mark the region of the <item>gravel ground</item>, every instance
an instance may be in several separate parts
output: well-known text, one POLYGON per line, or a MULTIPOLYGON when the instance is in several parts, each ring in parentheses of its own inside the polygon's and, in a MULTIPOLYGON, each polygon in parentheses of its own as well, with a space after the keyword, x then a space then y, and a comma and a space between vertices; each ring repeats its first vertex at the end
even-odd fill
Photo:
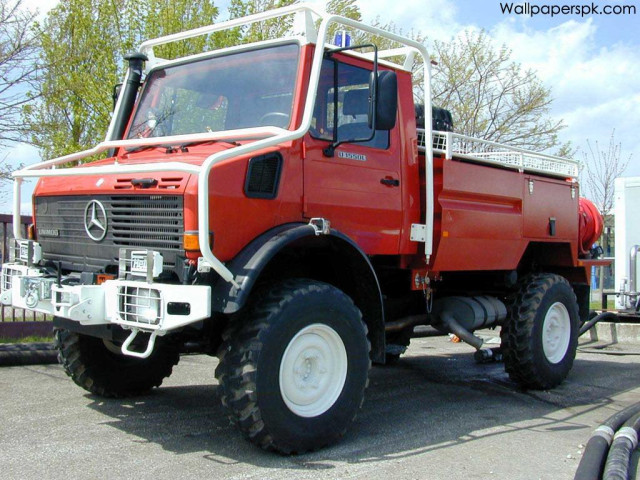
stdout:
MULTIPOLYGON (((218 387, 213 374, 218 360, 203 356, 184 356, 171 377, 150 395, 130 400, 107 400, 90 395, 74 385, 57 364, 0 368, 1 427, 0 432, 0 474, 4 479, 49 478, 114 478, 159 479, 194 478, 237 479, 538 479, 572 479, 584 447, 593 429, 613 413, 640 400, 640 381, 637 346, 617 346, 602 350, 590 347, 580 352, 568 380, 551 392, 522 392, 508 379, 501 364, 476 365, 470 347, 441 338, 415 339, 406 355, 394 367, 374 367, 362 412, 341 443, 312 454, 288 457, 263 452, 246 442, 227 420, 217 397, 218 387)), ((638 455, 634 456, 634 469, 638 467, 638 455)))

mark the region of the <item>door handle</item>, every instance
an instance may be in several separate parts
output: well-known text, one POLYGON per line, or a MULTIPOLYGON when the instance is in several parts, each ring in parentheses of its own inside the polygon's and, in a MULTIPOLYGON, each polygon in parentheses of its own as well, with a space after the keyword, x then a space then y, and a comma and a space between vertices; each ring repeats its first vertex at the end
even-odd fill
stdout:
POLYGON ((401 184, 400 183, 398 179, 388 178, 384 178, 380 180, 380 183, 387 186, 392 186, 397 187, 401 184))

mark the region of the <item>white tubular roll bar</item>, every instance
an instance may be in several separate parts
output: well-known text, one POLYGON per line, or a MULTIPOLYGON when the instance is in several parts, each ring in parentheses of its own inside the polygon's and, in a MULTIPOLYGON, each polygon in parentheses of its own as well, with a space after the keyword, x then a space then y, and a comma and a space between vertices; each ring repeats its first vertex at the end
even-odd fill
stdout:
MULTIPOLYGON (((393 51, 394 55, 402 54, 407 56, 403 68, 409 70, 416 52, 422 57, 424 66, 425 125, 427 129, 426 134, 431 136, 431 106, 430 61, 426 48, 420 43, 350 19, 322 12, 307 4, 298 4, 147 41, 141 45, 141 51, 147 55, 151 63, 159 61, 154 55, 152 47, 297 13, 304 14, 305 39, 311 43, 317 41, 319 47, 315 50, 301 126, 293 131, 275 127, 260 127, 229 131, 126 140, 109 140, 113 125, 109 127, 107 140, 88 150, 58 158, 27 167, 14 173, 14 234, 16 239, 21 239, 20 224, 20 187, 22 178, 52 176, 82 176, 102 174, 143 173, 163 171, 181 171, 198 175, 198 224, 200 248, 205 261, 225 280, 239 289, 231 271, 212 253, 209 241, 209 175, 214 165, 230 158, 250 153, 258 150, 301 138, 310 128, 324 50, 336 46, 325 44, 330 24, 339 24, 386 38, 407 47, 393 51), (54 170, 55 166, 82 159, 114 148, 144 146, 228 139, 256 139, 256 141, 207 156, 201 167, 179 162, 172 162, 125 165, 115 163, 111 165, 91 167, 77 167, 54 170), (312 14, 322 20, 316 33, 312 14)), ((433 148, 427 148, 425 153, 426 161, 426 223, 428 231, 425 244, 425 251, 428 261, 432 251, 433 223, 433 148)), ((248 48, 239 45, 238 50, 248 48)))

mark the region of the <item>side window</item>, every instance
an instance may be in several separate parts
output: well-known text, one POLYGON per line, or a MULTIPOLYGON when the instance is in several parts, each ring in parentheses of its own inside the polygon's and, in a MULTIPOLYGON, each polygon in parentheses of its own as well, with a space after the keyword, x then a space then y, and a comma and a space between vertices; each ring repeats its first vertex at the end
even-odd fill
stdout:
MULTIPOLYGON (((316 102, 312 122, 311 135, 315 138, 331 141, 345 141, 362 140, 371 137, 372 130, 368 127, 369 93, 369 70, 338 62, 334 60, 325 59, 323 63, 316 102)), ((389 132, 377 130, 372 140, 357 143, 373 148, 384 149, 389 148, 389 132)))

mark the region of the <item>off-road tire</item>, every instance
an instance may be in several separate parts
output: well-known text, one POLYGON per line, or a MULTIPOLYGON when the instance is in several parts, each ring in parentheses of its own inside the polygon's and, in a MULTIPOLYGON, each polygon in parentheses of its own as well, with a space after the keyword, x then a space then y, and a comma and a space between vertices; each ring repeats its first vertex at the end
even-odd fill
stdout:
POLYGON ((104 397, 117 398, 141 395, 149 392, 152 388, 160 386, 165 378, 171 374, 173 368, 179 361, 178 349, 168 343, 157 343, 152 354, 148 358, 143 359, 127 356, 110 351, 102 339, 90 336, 74 333, 64 329, 55 329, 55 343, 58 350, 58 361, 64 367, 65 371, 77 385, 93 394, 104 397))
POLYGON ((336 441, 344 434, 362 404, 370 367, 370 344, 367 338, 367 331, 360 312, 348 296, 333 286, 312 280, 296 279, 277 284, 258 297, 256 303, 245 310, 232 324, 223 336, 223 343, 218 353, 220 361, 215 373, 220 385, 221 399, 231 420, 248 440, 264 449, 287 454, 299 453, 316 450, 336 441), (297 350, 300 339, 313 327, 323 332, 334 332, 335 344, 343 346, 346 362, 335 368, 329 368, 329 383, 335 396, 328 400, 324 411, 317 413, 295 411, 303 407, 291 406, 291 398, 285 399, 287 386, 300 381, 298 368, 289 373, 288 352, 297 350), (347 374, 341 387, 334 372, 342 369, 347 374))
POLYGON ((579 313, 575 293, 566 279, 556 274, 538 274, 529 276, 520 281, 518 291, 509 297, 507 301, 508 316, 501 330, 501 339, 505 368, 511 379, 524 388, 545 390, 555 387, 565 379, 572 367, 576 353, 579 328, 579 313), (543 328, 547 322, 547 330, 553 322, 564 324, 566 328, 559 328, 561 340, 554 345, 553 358, 546 353, 545 342, 549 345, 549 333, 543 334, 543 328), (559 323, 555 317, 560 317, 559 323))

